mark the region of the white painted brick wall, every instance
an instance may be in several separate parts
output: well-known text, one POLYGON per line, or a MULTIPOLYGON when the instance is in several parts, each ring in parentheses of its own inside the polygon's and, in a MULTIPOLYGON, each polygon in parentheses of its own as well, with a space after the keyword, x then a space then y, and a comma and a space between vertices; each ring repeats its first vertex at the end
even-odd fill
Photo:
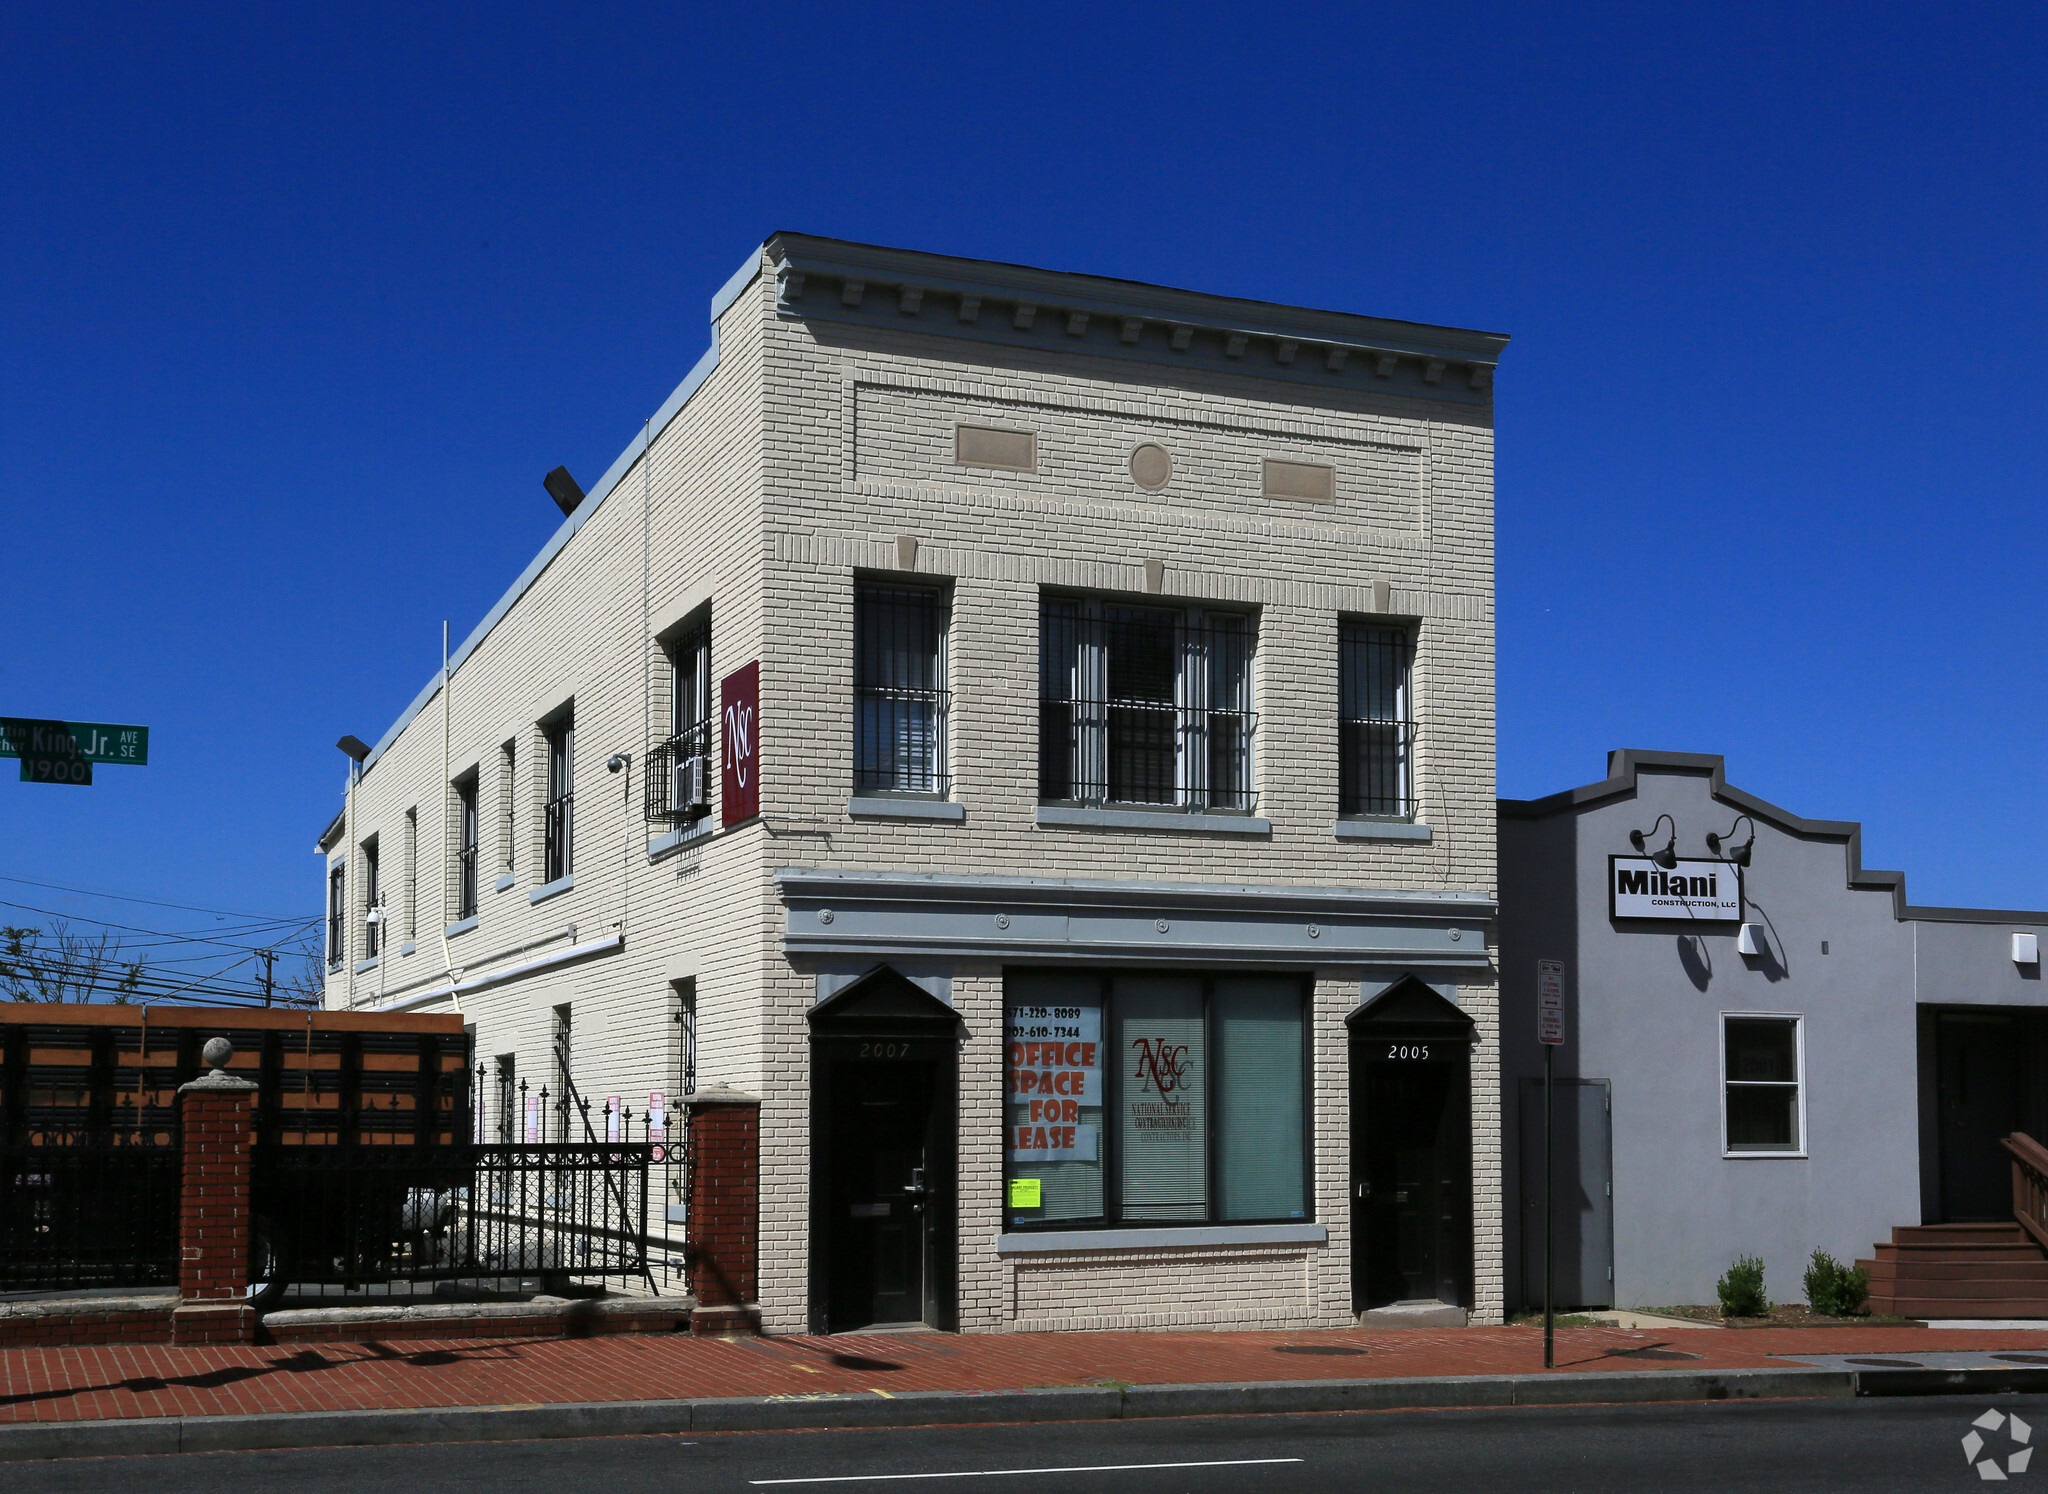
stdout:
MULTIPOLYGON (((779 315, 763 278, 723 316, 720 367, 656 444, 647 477, 644 602, 642 472, 637 466, 456 673, 449 699, 448 777, 479 769, 479 926, 441 945, 452 882, 432 809, 422 817, 418 949, 352 981, 355 1001, 563 948, 620 929, 624 951, 464 996, 480 1057, 511 1051, 536 1085, 546 1073, 550 1008, 574 1008, 576 1081, 588 1097, 676 1089, 670 980, 695 978, 700 1078, 763 1095, 763 1318, 772 1332, 805 1326, 809 1252, 808 1029, 814 975, 781 955, 775 866, 1494 891, 1492 436, 1487 413, 1364 388, 1320 392, 1230 372, 1173 372, 1098 357, 934 339, 902 323, 812 328, 779 315), (1142 591, 1145 560, 1164 561, 1166 595, 1258 608, 1256 778, 1271 839, 1040 828, 1035 824, 1037 607, 1044 586, 1142 591), (918 573, 952 581, 952 754, 962 824, 850 820, 854 571, 894 570, 898 534, 919 538, 918 573), (710 600, 714 678, 761 660, 763 820, 649 863, 637 781, 647 746, 666 735, 644 639, 710 600), (1393 614, 1416 618, 1420 783, 1429 844, 1336 840, 1337 619, 1371 610, 1375 580, 1391 584, 1393 614), (577 723, 575 888, 537 905, 545 760, 537 722, 573 698, 577 723), (961 418, 1036 430, 1040 470, 1014 475, 952 465, 952 427, 961 418), (1263 456, 1336 463, 1339 501, 1322 506, 1260 497, 1263 456), (499 744, 517 742, 514 887, 501 893, 499 744), (1138 490, 1125 465, 1138 440, 1166 445, 1176 472, 1164 493, 1138 490), (603 764, 614 750, 635 754, 631 803, 603 764)), ((1001 971, 959 966, 951 987, 967 1033, 961 1049, 958 1304, 963 1328, 1346 1322, 1350 1307, 1346 1015, 1358 998, 1358 971, 1320 971, 1315 992, 1316 1208, 1328 1246, 1007 1263, 994 1253, 1001 1217, 1001 971)), ((1498 1320, 1501 1294, 1497 1022, 1491 979, 1462 981, 1461 999, 1480 1027, 1473 1068, 1478 1316, 1498 1320)), ((404 810, 445 797, 441 709, 433 701, 385 752, 359 787, 354 835, 382 835, 390 886, 404 810)), ((330 1005, 350 998, 348 966, 329 979, 330 1005)))

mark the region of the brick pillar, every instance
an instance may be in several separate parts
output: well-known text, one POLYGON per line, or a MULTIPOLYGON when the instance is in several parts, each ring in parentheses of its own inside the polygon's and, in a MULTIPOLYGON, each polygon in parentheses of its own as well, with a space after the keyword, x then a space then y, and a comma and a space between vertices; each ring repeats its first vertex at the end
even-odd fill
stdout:
POLYGON ((182 1139, 179 1220, 179 1304, 171 1316, 174 1344, 253 1342, 256 1314, 247 1301, 251 1207, 251 1119, 258 1085, 223 1072, 234 1050, 224 1037, 208 1040, 201 1054, 212 1072, 181 1087, 178 1093, 182 1139))
POLYGON ((690 1209, 687 1231, 691 1289, 696 1301, 691 1320, 693 1333, 716 1334, 758 1331, 758 1280, 760 1147, 759 1098, 716 1086, 681 1097, 688 1108, 691 1179, 690 1209))

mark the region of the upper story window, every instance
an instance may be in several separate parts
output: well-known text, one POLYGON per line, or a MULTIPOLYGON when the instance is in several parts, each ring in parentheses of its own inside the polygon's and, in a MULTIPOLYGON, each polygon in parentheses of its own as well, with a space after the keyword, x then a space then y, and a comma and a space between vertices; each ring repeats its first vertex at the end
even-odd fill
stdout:
POLYGON ((342 860, 330 864, 327 911, 327 962, 330 967, 338 966, 343 962, 348 921, 346 909, 346 865, 342 860))
POLYGON ((689 823, 709 814, 716 712, 711 673, 711 633, 708 618, 664 646, 669 665, 670 704, 667 740, 651 750, 644 780, 646 818, 651 822, 670 821, 689 823))
POLYGON ((478 778, 473 772, 455 784, 456 813, 455 900, 457 921, 476 916, 478 889, 478 778))
POLYGON ((950 792, 947 743, 946 595, 936 588, 864 583, 857 584, 855 607, 855 793, 860 794, 904 794, 943 797, 950 792))
POLYGON ((1340 816, 1412 819, 1416 809, 1413 756, 1416 729, 1412 706, 1413 636, 1406 628, 1346 620, 1340 624, 1340 816))
POLYGON ((1250 811, 1256 803, 1252 769, 1254 620, 1249 614, 1192 607, 1138 606, 1096 598, 1047 596, 1040 605, 1040 800, 1086 804, 1120 803, 1202 810, 1250 811))
POLYGON ((545 725, 547 760, 546 798, 544 808, 543 882, 552 883, 573 873, 573 750, 574 728, 573 711, 565 711, 545 725))
POLYGON ((362 843, 365 918, 363 947, 365 959, 377 958, 380 952, 383 916, 378 843, 374 838, 362 843))

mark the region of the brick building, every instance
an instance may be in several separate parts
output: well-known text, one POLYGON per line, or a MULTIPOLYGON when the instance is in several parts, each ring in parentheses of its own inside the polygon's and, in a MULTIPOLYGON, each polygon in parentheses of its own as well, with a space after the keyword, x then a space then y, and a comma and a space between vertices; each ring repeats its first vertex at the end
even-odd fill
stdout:
POLYGON ((371 753, 320 846, 330 881, 329 1005, 464 1012, 487 1075, 479 1125, 508 1138, 551 1127, 495 1076, 633 1103, 715 1085, 760 1099, 760 1317, 770 1332, 915 1321, 963 1329, 1333 1324, 1396 1301, 1499 1319, 1502 1284, 1496 1007, 1491 376, 1503 337, 778 233, 713 298, 711 349, 585 498, 560 483, 561 529, 371 753))

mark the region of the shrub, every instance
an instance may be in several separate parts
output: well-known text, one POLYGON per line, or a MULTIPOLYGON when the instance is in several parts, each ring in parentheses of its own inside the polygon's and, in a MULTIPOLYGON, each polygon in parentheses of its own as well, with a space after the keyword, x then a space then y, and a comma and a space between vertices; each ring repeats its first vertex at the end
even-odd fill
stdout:
POLYGON ((1844 1317, 1856 1315, 1863 1310, 1868 1296, 1868 1274, 1863 1269, 1847 1267, 1822 1250, 1816 1249, 1805 1274, 1804 1283, 1808 1306, 1815 1313, 1830 1316, 1844 1317))
POLYGON ((1760 1257, 1741 1256, 1734 1261, 1717 1283, 1717 1291, 1723 1315, 1733 1317, 1764 1316, 1769 1312, 1769 1303, 1764 1290, 1764 1268, 1760 1257))

